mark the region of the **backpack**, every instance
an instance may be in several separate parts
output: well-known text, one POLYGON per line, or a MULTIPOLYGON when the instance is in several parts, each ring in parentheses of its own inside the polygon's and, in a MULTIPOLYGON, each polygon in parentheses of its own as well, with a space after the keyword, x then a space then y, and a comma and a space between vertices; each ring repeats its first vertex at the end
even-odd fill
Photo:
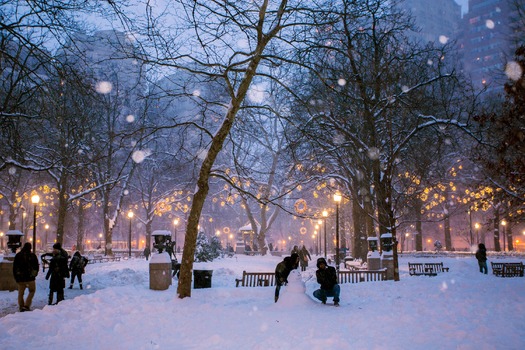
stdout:
POLYGON ((85 273, 85 267, 87 266, 88 260, 86 257, 82 256, 78 259, 77 264, 77 266, 81 273, 85 273))
POLYGON ((62 256, 64 255, 59 255, 57 262, 59 270, 59 273, 62 278, 69 278, 70 276, 69 270, 67 262, 67 257, 62 256))

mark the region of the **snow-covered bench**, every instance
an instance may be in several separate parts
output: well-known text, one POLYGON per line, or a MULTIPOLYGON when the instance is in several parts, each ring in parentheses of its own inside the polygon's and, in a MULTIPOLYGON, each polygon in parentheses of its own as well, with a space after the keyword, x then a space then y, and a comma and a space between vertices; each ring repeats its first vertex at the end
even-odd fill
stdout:
POLYGON ((492 271, 494 275, 502 277, 524 277, 524 266, 522 262, 512 263, 499 263, 491 262, 492 271))
POLYGON ((105 262, 109 262, 120 261, 121 257, 119 256, 105 256, 95 255, 97 256, 89 257, 88 264, 101 263, 105 262))
POLYGON ((387 272, 385 268, 380 270, 373 270, 371 271, 367 270, 343 271, 339 270, 338 279, 340 284, 345 283, 357 283, 361 282, 382 281, 387 281, 387 272))
POLYGON ((247 287, 270 286, 275 286, 275 272, 249 272, 243 271, 243 275, 241 279, 236 279, 236 287, 242 286, 243 287, 247 287))
POLYGON ((422 275, 435 276, 441 272, 448 272, 450 268, 444 267, 442 262, 438 263, 412 263, 408 262, 409 272, 410 275, 422 275))

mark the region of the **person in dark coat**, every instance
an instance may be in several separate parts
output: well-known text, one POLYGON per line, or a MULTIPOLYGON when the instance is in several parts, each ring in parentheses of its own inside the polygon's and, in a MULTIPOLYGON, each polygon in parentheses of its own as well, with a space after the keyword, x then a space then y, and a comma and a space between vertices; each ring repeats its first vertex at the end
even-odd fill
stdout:
POLYGON ((481 273, 487 274, 488 272, 487 262, 486 249, 485 245, 483 243, 479 243, 478 245, 478 249, 475 255, 478 262, 479 268, 481 273))
POLYGON ((63 250, 60 243, 55 243, 53 246, 53 256, 50 262, 48 272, 46 275, 46 280, 50 280, 49 288, 50 288, 48 303, 48 305, 52 305, 53 297, 55 291, 57 294, 57 304, 64 299, 65 278, 69 278, 68 260, 68 256, 67 251, 63 250))
POLYGON ((298 254, 292 254, 292 255, 283 259, 276 267, 275 271, 276 285, 275 295, 274 299, 276 303, 278 301, 281 286, 288 283, 288 277, 290 273, 293 269, 297 269, 299 262, 299 258, 298 254))
POLYGON ((75 277, 77 278, 79 283, 80 289, 83 289, 82 280, 82 276, 85 272, 85 267, 87 263, 87 258, 81 256, 80 252, 76 251, 72 258, 70 263, 69 265, 69 269, 71 272, 71 277, 69 289, 72 289, 74 285, 75 277))
POLYGON ((151 251, 149 247, 145 247, 143 253, 143 254, 145 257, 147 261, 148 261, 150 254, 151 256, 151 251))
POLYGON ((334 306, 339 306, 339 301, 340 287, 338 283, 337 274, 336 270, 333 266, 328 266, 325 259, 321 257, 317 261, 317 266, 318 270, 316 272, 317 281, 320 285, 320 289, 315 290, 313 293, 314 297, 321 301, 324 304, 326 304, 327 297, 333 297, 334 306))
POLYGON ((299 252, 299 257, 301 269, 301 271, 306 271, 306 269, 308 265, 308 261, 311 260, 311 257, 308 251, 304 245, 303 246, 299 252))
POLYGON ((32 302, 36 289, 35 279, 39 271, 39 265, 37 256, 31 251, 32 247, 31 243, 26 242, 20 252, 15 255, 13 266, 13 274, 18 286, 18 303, 20 312, 30 311, 32 302), (29 293, 24 302, 24 295, 26 287, 28 289, 29 293))

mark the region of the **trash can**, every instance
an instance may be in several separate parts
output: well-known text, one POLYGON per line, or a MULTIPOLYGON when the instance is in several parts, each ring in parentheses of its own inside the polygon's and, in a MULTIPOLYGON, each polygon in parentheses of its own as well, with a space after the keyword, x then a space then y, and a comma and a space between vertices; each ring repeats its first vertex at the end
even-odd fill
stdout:
POLYGON ((194 289, 205 288, 211 288, 212 276, 213 270, 194 270, 194 289))
POLYGON ((171 272, 172 264, 169 254, 166 252, 158 254, 153 254, 150 261, 149 266, 150 289, 157 290, 167 290, 172 283, 172 276, 171 272))

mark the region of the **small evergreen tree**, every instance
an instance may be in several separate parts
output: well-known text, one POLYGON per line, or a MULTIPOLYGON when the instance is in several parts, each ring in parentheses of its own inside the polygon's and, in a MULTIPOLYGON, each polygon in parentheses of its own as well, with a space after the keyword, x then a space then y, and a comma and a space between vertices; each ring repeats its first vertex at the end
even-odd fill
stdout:
POLYGON ((203 232, 199 232, 197 238, 195 256, 195 261, 199 262, 203 262, 212 261, 216 258, 220 256, 221 245, 219 239, 215 236, 209 241, 207 236, 203 232))

